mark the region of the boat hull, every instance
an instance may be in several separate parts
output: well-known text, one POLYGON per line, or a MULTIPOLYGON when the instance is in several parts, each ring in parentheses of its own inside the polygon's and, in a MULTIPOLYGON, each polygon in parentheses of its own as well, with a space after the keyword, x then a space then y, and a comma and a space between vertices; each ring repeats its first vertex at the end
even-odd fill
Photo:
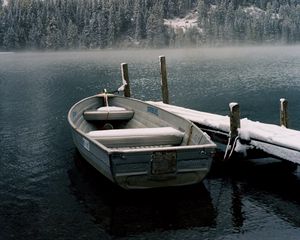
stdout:
POLYGON ((191 185, 201 182, 207 175, 210 169, 212 161, 212 157, 208 155, 210 152, 206 150, 207 153, 196 151, 190 152, 188 158, 186 150, 183 154, 180 150, 177 153, 178 158, 176 159, 177 163, 176 171, 172 173, 160 174, 152 175, 152 157, 155 151, 140 152, 135 154, 117 153, 109 154, 77 132, 73 130, 73 140, 77 148, 84 159, 88 162, 103 175, 113 182, 125 189, 140 189, 191 185), (86 141, 89 142, 87 147, 86 141), (186 157, 180 157, 180 155, 184 156, 186 157))
MULTIPOLYGON (((75 104, 71 109, 69 113, 69 121, 72 128, 72 135, 74 143, 82 156, 95 168, 102 174, 110 180, 125 189, 138 189, 179 186, 195 184, 201 182, 206 176, 210 169, 215 148, 215 144, 209 140, 203 144, 199 145, 183 146, 145 146, 123 147, 107 147, 100 142, 90 137, 87 133, 90 127, 85 122, 82 116, 84 111, 80 105, 84 105, 84 100, 79 103, 80 108, 75 104)), ((200 134, 200 130, 193 125, 181 126, 182 127, 193 127, 193 134, 200 134)), ((87 98, 88 105, 91 105, 92 100, 87 98)), ((193 141, 186 136, 185 142, 193 141)), ((148 104, 139 101, 138 104, 145 104, 147 109, 148 104)), ((164 110, 164 114, 169 115, 164 110)))

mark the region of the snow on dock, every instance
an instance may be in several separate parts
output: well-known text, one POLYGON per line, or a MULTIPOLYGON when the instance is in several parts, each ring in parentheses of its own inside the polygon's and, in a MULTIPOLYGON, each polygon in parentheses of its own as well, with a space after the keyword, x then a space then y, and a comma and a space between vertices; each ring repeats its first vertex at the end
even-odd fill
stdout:
POLYGON ((173 113, 177 115, 179 115, 191 121, 207 127, 222 131, 222 132, 226 132, 228 133, 230 128, 229 123, 229 117, 215 114, 208 113, 190 109, 162 103, 163 102, 158 102, 148 101, 149 104, 155 105, 173 113))
MULTIPOLYGON (((243 142, 248 142, 242 146, 240 142, 237 146, 236 151, 243 151, 247 148, 252 148, 254 147, 263 151, 275 157, 300 164, 300 131, 290 129, 272 124, 268 124, 250 120, 246 118, 241 119, 241 126, 239 130, 239 139, 243 142)), ((155 102, 149 101, 150 104, 157 106, 181 116, 201 126, 205 131, 205 128, 211 129, 219 132, 228 137, 230 130, 230 118, 227 116, 223 116, 189 109, 172 105, 161 103, 163 102, 155 102)))

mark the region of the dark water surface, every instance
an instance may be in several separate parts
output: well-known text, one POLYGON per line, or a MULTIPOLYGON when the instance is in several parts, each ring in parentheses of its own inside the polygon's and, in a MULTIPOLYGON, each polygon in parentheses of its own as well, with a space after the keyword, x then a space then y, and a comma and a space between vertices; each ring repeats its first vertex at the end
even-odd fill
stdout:
POLYGON ((183 50, 123 51, 46 53, 0 53, 0 239, 186 239, 300 239, 300 169, 288 172, 278 163, 267 164, 244 162, 235 167, 225 168, 215 167, 204 183, 193 187, 145 191, 125 192, 112 185, 82 159, 73 145, 66 117, 69 109, 76 101, 99 92, 104 88, 114 90, 121 84, 120 63, 128 62, 133 96, 145 100, 160 100, 160 83, 158 55, 167 56, 170 95, 171 102, 177 105, 227 115, 228 102, 237 101, 241 104, 242 117, 277 124, 279 120, 278 111, 280 97, 289 99, 290 127, 300 130, 300 47, 270 48, 247 48, 183 50))

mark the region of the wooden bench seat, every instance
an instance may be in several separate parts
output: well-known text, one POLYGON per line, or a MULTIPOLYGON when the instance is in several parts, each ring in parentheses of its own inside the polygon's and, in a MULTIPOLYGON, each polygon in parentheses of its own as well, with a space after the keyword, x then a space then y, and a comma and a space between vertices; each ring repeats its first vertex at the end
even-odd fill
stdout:
POLYGON ((144 128, 124 129, 102 130, 91 131, 86 135, 98 141, 104 145, 108 147, 127 147, 157 145, 180 145, 183 139, 184 133, 171 127, 159 127, 155 128, 144 128))
POLYGON ((93 110, 87 110, 83 113, 85 120, 91 121, 119 120, 129 120, 133 117, 134 113, 134 111, 119 107, 103 107, 93 110))

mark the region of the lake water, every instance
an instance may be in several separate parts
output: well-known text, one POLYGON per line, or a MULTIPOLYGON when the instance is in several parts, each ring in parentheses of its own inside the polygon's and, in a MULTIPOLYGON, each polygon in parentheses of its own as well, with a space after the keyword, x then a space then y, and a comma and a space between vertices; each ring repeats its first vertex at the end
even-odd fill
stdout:
POLYGON ((293 172, 285 171, 279 163, 264 164, 249 162, 243 162, 234 167, 215 167, 209 177, 200 185, 184 188, 128 192, 120 190, 111 184, 85 162, 75 149, 67 122, 67 112, 74 103, 83 98, 101 92, 105 87, 109 92, 121 86, 120 63, 127 61, 133 97, 145 100, 160 100, 160 90, 159 55, 165 55, 167 60, 170 96, 171 103, 181 106, 226 115, 228 111, 228 102, 240 102, 241 115, 250 119, 279 124, 279 98, 286 97, 289 102, 289 117, 290 127, 300 130, 300 47, 293 47, 221 48, 216 49, 107 51, 97 52, 17 53, 0 53, 0 236, 0 240, 19 239, 196 239, 300 239, 300 168, 293 172))

